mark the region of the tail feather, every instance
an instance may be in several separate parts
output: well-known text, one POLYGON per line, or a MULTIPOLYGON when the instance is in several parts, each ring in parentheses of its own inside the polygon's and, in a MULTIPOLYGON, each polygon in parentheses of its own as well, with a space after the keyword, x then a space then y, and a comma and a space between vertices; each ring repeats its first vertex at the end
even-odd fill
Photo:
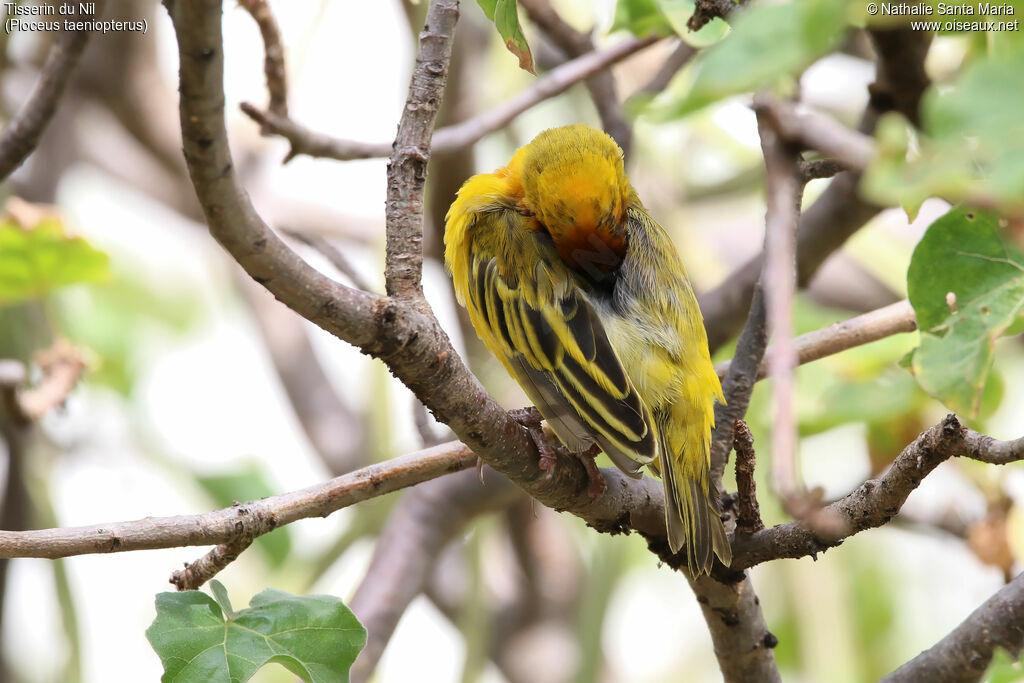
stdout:
POLYGON ((686 546, 687 566, 693 575, 708 574, 713 563, 713 556, 717 555, 721 562, 727 566, 731 564, 732 553, 723 522, 705 484, 697 480, 688 481, 677 472, 669 458, 668 467, 663 467, 662 476, 665 492, 666 524, 670 548, 674 554, 686 546))

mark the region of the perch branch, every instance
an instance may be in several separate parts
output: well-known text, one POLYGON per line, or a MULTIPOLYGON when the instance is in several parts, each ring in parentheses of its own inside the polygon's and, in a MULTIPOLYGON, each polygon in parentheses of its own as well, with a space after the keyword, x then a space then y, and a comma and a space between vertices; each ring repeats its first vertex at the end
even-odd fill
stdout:
MULTIPOLYGON (((224 543, 233 539, 235 530, 217 527, 223 521, 234 521, 229 509, 198 515, 149 519, 76 528, 55 529, 0 535, 0 557, 56 557, 91 553, 224 543), (49 549, 50 542, 58 544, 60 549, 49 549)), ((252 505, 266 503, 266 516, 277 517, 279 525, 291 520, 320 516, 362 500, 390 492, 475 465, 477 457, 463 444, 453 441, 359 470, 305 490, 266 499, 252 505), (328 502, 335 506, 326 511, 322 506, 328 502)), ((638 482, 616 475, 617 470, 606 469, 601 472, 614 488, 609 502, 589 511, 586 518, 603 531, 628 531, 631 517, 637 520, 633 527, 657 537, 662 514, 659 484, 649 478, 638 482)), ((817 339, 800 358, 802 362, 821 357, 823 348, 835 352, 881 337, 863 331, 885 329, 887 322, 876 327, 869 319, 884 321, 901 303, 796 338, 798 349, 803 339, 817 339), (844 340, 841 344, 832 343, 830 334, 844 340)), ((1024 439, 1003 442, 969 430, 966 438, 972 459, 995 464, 1014 462, 1024 457, 1024 439)), ((25 373, 20 363, 0 362, 0 386, 14 387, 24 381, 25 373)))

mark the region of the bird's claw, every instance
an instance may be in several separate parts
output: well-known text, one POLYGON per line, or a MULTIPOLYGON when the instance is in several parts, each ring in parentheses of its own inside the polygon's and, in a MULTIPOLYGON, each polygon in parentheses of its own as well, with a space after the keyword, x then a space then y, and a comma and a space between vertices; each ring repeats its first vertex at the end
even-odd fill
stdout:
MULTIPOLYGON (((558 455, 553 447, 549 444, 541 427, 542 416, 534 407, 510 410, 509 415, 527 430, 540 455, 538 466, 545 473, 543 486, 549 486, 553 481, 558 455)), ((562 446, 558 446, 559 450, 571 457, 577 458, 584 466, 588 479, 587 490, 591 503, 601 497, 607 489, 607 485, 594 460, 601 449, 595 444, 586 450, 581 452, 573 452, 562 446)))

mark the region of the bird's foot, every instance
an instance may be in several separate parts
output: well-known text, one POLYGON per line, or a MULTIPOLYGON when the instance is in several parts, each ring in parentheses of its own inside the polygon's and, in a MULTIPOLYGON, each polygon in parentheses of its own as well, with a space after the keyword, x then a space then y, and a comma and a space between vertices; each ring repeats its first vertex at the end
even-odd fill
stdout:
MULTIPOLYGON (((535 407, 510 410, 509 415, 527 430, 540 455, 539 468, 545 472, 544 483, 549 485, 553 479, 558 456, 556 451, 547 440, 541 425, 543 418, 535 407)), ((601 497, 608 487, 596 464, 595 459, 601 449, 595 444, 585 451, 573 452, 561 445, 556 448, 568 456, 578 459, 584 466, 588 479, 588 496, 592 502, 601 497)))
POLYGON ((509 416, 524 427, 534 443, 540 455, 538 466, 545 474, 545 483, 549 484, 552 480, 557 459, 557 454, 547 440, 541 425, 543 418, 535 407, 509 410, 509 416))
POLYGON ((596 464, 596 458, 600 451, 598 445, 594 444, 587 450, 575 453, 565 449, 569 455, 578 459, 583 465, 586 471, 588 478, 588 494, 592 503, 603 495, 607 489, 607 485, 604 478, 596 464))

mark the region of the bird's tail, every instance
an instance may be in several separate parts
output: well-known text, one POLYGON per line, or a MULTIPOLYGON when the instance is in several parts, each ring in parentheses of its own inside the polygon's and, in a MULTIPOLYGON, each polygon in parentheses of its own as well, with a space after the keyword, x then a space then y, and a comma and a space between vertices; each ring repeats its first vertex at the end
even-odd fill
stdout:
POLYGON ((720 561, 727 566, 731 564, 732 558, 731 548, 717 505, 709 487, 707 469, 702 472, 703 476, 689 477, 684 474, 680 463, 676 458, 662 456, 661 476, 664 484, 666 519, 669 544, 673 553, 678 553, 685 545, 688 567, 692 575, 709 574, 713 561, 713 555, 717 555, 720 561))

